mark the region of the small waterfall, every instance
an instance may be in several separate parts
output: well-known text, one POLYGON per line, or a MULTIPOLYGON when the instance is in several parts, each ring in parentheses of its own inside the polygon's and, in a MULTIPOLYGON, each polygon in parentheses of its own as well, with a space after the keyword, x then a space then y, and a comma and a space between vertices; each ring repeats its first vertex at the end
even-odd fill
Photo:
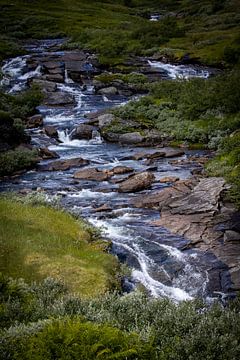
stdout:
POLYGON ((92 139, 90 141, 91 144, 102 144, 103 142, 103 140, 99 132, 100 131, 94 130, 93 129, 92 135, 92 139))
POLYGON ((105 102, 109 102, 109 100, 104 94, 103 96, 103 101, 105 102))
POLYGON ((148 60, 149 65, 154 68, 156 68, 163 71, 167 74, 169 78, 174 79, 180 78, 181 79, 187 79, 196 77, 201 78, 208 78, 209 76, 209 71, 202 69, 198 68, 194 68, 190 66, 180 65, 174 65, 166 63, 148 60))
POLYGON ((70 137, 71 133, 70 134, 68 129, 64 129, 66 130, 58 130, 58 137, 60 142, 66 144, 70 143, 71 141, 70 137))
POLYGON ((35 78, 41 76, 41 65, 38 65, 36 69, 32 71, 28 72, 23 75, 22 75, 17 79, 22 80, 27 80, 33 78, 35 78))
POLYGON ((65 69, 65 78, 64 82, 67 84, 72 84, 75 82, 69 77, 67 69, 65 69))

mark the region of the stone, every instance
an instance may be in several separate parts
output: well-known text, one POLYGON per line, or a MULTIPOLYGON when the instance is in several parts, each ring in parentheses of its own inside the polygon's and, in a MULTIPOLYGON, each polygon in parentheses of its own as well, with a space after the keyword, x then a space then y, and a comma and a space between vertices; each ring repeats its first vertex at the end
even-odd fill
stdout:
POLYGON ((75 102, 74 96, 68 93, 59 91, 59 92, 50 93, 45 97, 44 102, 45 105, 53 106, 68 105, 73 105, 75 102))
POLYGON ((40 87, 43 91, 48 93, 49 92, 55 92, 57 89, 57 85, 53 82, 45 80, 35 79, 33 79, 32 82, 32 84, 34 84, 40 87))
POLYGON ((112 114, 105 114, 98 116, 98 124, 101 129, 102 127, 110 125, 115 119, 115 116, 112 114))
POLYGON ((129 167, 123 166, 118 166, 114 167, 114 168, 110 170, 110 174, 111 173, 114 175, 121 175, 131 172, 135 171, 134 170, 134 169, 129 167))
POLYGON ((75 179, 89 180, 98 181, 104 181, 108 180, 110 176, 105 172, 99 170, 95 168, 89 168, 87 169, 81 170, 75 173, 74 176, 75 179))
POLYGON ((120 134, 111 132, 101 132, 101 134, 105 140, 109 141, 110 142, 119 142, 119 140, 120 134))
POLYGON ((37 114, 27 118, 26 128, 30 129, 39 127, 43 125, 43 116, 41 114, 37 114))
POLYGON ((224 232, 224 240, 225 244, 227 242, 239 242, 240 244, 240 233, 232 230, 228 230, 224 232))
POLYGON ((57 130, 54 126, 48 125, 50 126, 46 126, 45 125, 44 130, 47 136, 55 138, 58 138, 58 134, 57 130))
POLYGON ((117 88, 113 86, 109 86, 111 87, 106 87, 99 90, 98 93, 102 95, 116 95, 118 92, 117 88))
POLYGON ((49 150, 47 147, 43 147, 45 148, 39 148, 38 150, 38 154, 42 159, 46 159, 59 158, 59 155, 54 151, 49 150))
POLYGON ((79 158, 72 158, 74 159, 62 160, 54 161, 47 164, 41 165, 39 166, 40 170, 45 171, 64 171, 74 167, 81 167, 89 164, 89 161, 85 159, 79 158))
POLYGON ((119 186, 118 191, 121 192, 135 192, 143 190, 148 188, 151 187, 151 186, 155 179, 155 176, 150 172, 145 172, 137 174, 136 174, 132 176, 128 179, 122 182, 119 186))
POLYGON ((64 64, 62 62, 58 61, 48 61, 43 63, 43 67, 47 69, 48 70, 56 69, 60 69, 64 67, 64 64))
POLYGON ((148 154, 147 154, 144 156, 148 159, 157 159, 165 157, 166 153, 161 151, 162 152, 156 152, 148 154))
POLYGON ((45 78, 46 80, 51 82, 62 83, 64 82, 64 78, 62 74, 48 74, 44 76, 44 80, 45 78))
POLYGON ((173 183, 179 180, 179 178, 177 177, 171 176, 173 177, 164 177, 160 179, 160 183, 173 183))
POLYGON ((95 129, 96 128, 92 126, 87 124, 80 124, 74 131, 73 135, 72 136, 73 139, 88 139, 88 140, 92 139, 92 134, 95 129))
POLYGON ((138 144, 142 142, 144 138, 143 137, 139 132, 133 132, 129 133, 126 133, 119 136, 119 142, 123 144, 138 144))

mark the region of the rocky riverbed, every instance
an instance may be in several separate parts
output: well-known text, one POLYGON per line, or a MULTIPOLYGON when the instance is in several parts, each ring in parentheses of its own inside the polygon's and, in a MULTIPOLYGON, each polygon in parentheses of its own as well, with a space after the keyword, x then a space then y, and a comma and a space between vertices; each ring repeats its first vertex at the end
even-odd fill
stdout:
MULTIPOLYGON (((160 133, 134 131, 118 134, 105 131, 114 118, 108 109, 125 103, 138 93, 138 89, 120 82, 116 82, 105 87, 93 80, 95 76, 103 71, 95 55, 82 51, 62 51, 59 47, 63 42, 55 40, 28 45, 31 54, 9 60, 2 69, 4 75, 2 84, 9 93, 20 91, 33 83, 43 88, 44 100, 36 115, 28 119, 28 132, 32 139, 32 146, 38 149, 39 155, 42 159, 36 169, 14 178, 2 181, 0 185, 1 191, 16 190, 25 193, 33 189, 52 195, 60 195, 63 206, 86 219, 95 226, 101 229, 104 236, 112 241, 112 252, 131 267, 131 275, 125 282, 125 286, 128 290, 140 283, 144 285, 151 295, 168 297, 176 301, 197 297, 212 298, 220 296, 231 295, 233 291, 240 289, 240 251, 239 218, 233 206, 224 199, 227 186, 222 178, 205 178, 201 175, 203 164, 211 154, 203 152, 169 148, 160 133)), ((186 76, 209 76, 209 70, 205 68, 157 63, 146 59, 138 59, 135 64, 139 71, 153 80, 162 77, 171 79, 182 73, 186 76)))

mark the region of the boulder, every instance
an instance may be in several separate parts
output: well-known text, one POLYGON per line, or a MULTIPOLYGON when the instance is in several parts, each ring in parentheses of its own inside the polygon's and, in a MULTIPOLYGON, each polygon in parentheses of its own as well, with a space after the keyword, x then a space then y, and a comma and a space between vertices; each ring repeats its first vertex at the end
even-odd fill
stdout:
POLYGON ((50 81, 37 79, 33 79, 32 82, 32 84, 34 84, 40 87, 43 91, 48 93, 49 92, 55 92, 57 89, 57 85, 54 83, 50 81))
POLYGON ((53 126, 48 125, 50 126, 46 126, 45 125, 44 130, 47 136, 55 138, 58 138, 58 134, 57 129, 53 126))
POLYGON ((75 130, 72 136, 73 139, 88 139, 88 140, 92 139, 92 134, 95 129, 96 128, 92 126, 87 124, 80 124, 75 130))
POLYGON ((38 150, 38 154, 42 159, 46 159, 59 158, 59 155, 54 151, 49 150, 47 147, 43 147, 45 148, 39 148, 38 150))
POLYGON ((74 176, 75 179, 89 180, 98 181, 107 181, 110 176, 110 175, 103 171, 101 171, 95 168, 89 168, 87 169, 81 170, 75 173, 74 176))
POLYGON ((62 160, 54 161, 47 164, 41 165, 39 166, 41 171, 64 171, 74 167, 79 167, 84 166, 89 164, 89 161, 85 159, 79 158, 72 158, 74 159, 62 160))
POLYGON ((120 133, 119 135, 119 133, 109 132, 101 132, 101 134, 105 140, 109 141, 110 142, 119 142, 120 133))
POLYGON ((122 182, 119 186, 118 191, 121 192, 135 192, 143 190, 148 188, 151 186, 155 179, 155 176, 150 172, 144 172, 132 176, 128 179, 122 182))
POLYGON ((103 88, 98 91, 99 94, 104 95, 116 95, 118 92, 117 88, 113 86, 111 86, 109 87, 103 88))
POLYGON ((68 93, 59 91, 59 92, 50 93, 45 97, 44 102, 45 105, 53 106, 68 105, 73 105, 75 101, 74 96, 68 93))
POLYGON ((144 139, 142 135, 138 132, 132 132, 130 133, 126 133, 119 136, 119 142, 123 144, 137 144, 142 143, 143 139, 144 139))
POLYGON ((39 127, 43 125, 43 116, 41 114, 37 114, 27 118, 26 127, 26 128, 30 129, 39 127))
POLYGON ((105 114, 98 116, 98 124, 101 129, 102 127, 110 125, 115 119, 115 116, 112 114, 105 114))

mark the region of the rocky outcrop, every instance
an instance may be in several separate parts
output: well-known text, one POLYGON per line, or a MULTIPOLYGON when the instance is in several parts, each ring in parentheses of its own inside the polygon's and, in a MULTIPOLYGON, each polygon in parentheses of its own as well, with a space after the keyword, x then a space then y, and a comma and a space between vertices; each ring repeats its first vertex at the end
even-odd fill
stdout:
POLYGON ((62 160, 54 161, 47 164, 41 165, 39 165, 40 170, 43 171, 63 171, 67 170, 71 168, 77 167, 81 167, 89 164, 89 161, 85 159, 79 158, 72 158, 74 159, 62 160))
POLYGON ((121 192, 135 192, 143 190, 148 188, 151 187, 151 186, 155 179, 155 176, 150 172, 144 172, 134 175, 133 175, 129 178, 121 183, 119 186, 118 191, 121 192))
POLYGON ((111 87, 106 87, 99 90, 98 93, 102 95, 116 95, 118 92, 117 88, 113 86, 109 86, 111 87))
POLYGON ((141 206, 155 208, 161 210, 161 215, 160 219, 154 222, 154 225, 163 226, 172 232, 183 236, 189 240, 189 246, 197 247, 203 250, 212 252, 224 263, 228 266, 233 282, 232 289, 240 289, 240 237, 239 230, 233 229, 231 223, 231 218, 234 213, 234 209, 232 205, 224 203, 223 196, 227 187, 223 178, 203 178, 184 181, 177 181, 171 188, 167 188, 154 194, 139 198, 134 200, 135 206, 141 206))

